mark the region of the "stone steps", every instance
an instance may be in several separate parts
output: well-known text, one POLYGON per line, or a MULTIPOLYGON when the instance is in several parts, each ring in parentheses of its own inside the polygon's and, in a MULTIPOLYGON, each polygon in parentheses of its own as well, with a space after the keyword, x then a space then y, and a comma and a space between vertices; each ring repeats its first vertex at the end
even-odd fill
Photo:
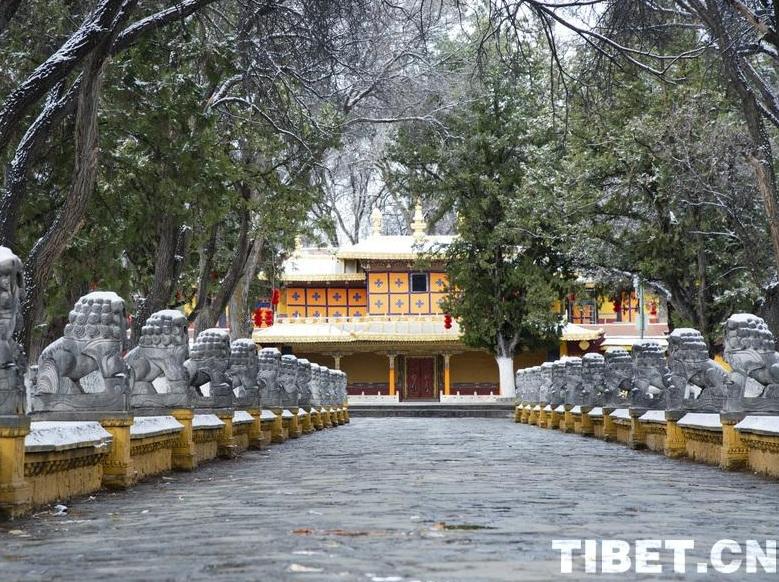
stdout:
POLYGON ((495 418, 509 418, 513 416, 515 406, 511 404, 497 403, 456 404, 427 403, 423 404, 401 403, 399 404, 350 404, 349 408, 350 416, 355 417, 420 417, 431 418, 435 417, 442 418, 478 417, 495 418))

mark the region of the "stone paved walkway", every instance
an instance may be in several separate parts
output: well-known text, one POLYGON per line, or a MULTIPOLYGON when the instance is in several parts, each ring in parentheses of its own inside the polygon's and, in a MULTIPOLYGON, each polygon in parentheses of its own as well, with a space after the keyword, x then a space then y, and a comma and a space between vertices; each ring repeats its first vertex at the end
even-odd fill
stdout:
MULTIPOLYGON (((241 461, 215 462, 192 474, 174 474, 117 494, 106 493, 73 502, 66 517, 43 513, 26 520, 0 524, 0 580, 164 580, 363 581, 367 582, 541 580, 559 578, 559 553, 551 548, 552 538, 691 538, 706 551, 719 538, 764 540, 779 537, 779 484, 746 474, 734 474, 594 440, 495 419, 392 419, 353 419, 352 424, 262 451, 247 453, 241 461)), ((725 579, 777 579, 775 575, 738 576, 725 579)), ((578 580, 585 576, 580 572, 563 579, 578 580)))

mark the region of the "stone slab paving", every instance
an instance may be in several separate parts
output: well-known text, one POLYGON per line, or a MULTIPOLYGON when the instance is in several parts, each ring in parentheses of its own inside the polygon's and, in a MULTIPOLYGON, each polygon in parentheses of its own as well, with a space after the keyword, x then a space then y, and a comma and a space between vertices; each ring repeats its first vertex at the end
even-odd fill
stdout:
MULTIPOLYGON (((411 582, 583 579, 583 568, 565 578, 559 575, 559 553, 550 546, 554 538, 693 538, 705 550, 691 552, 692 557, 707 556, 710 545, 720 538, 765 540, 779 537, 779 484, 747 474, 735 474, 595 440, 495 419, 366 419, 266 450, 246 453, 240 461, 215 462, 191 474, 176 474, 118 493, 105 493, 72 502, 67 515, 56 516, 47 511, 28 519, 0 524, 0 580, 214 580, 411 582)), ((778 579, 776 574, 725 576, 721 579, 778 579)), ((620 579, 652 579, 650 575, 627 574, 620 579)))

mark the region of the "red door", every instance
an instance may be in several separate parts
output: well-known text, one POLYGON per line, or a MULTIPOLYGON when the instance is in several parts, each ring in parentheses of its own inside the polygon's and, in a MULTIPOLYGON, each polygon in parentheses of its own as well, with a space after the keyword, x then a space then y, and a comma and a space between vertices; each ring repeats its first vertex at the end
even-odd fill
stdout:
POLYGON ((406 395, 407 399, 434 399, 434 358, 406 358, 407 390, 406 395))

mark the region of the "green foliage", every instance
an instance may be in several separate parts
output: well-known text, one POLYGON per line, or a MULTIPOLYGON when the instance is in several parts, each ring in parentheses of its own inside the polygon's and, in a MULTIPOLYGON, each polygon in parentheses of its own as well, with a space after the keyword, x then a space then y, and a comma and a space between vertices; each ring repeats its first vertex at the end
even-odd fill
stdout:
POLYGON ((548 175, 561 158, 561 137, 550 110, 549 95, 538 46, 532 54, 526 46, 523 54, 504 55, 487 63, 479 81, 461 107, 441 120, 448 130, 441 134, 431 127, 402 129, 391 152, 394 185, 404 184, 413 193, 422 193, 457 213, 457 239, 441 251, 446 262, 451 286, 445 307, 459 320, 465 344, 488 350, 499 356, 512 356, 518 348, 530 348, 556 341, 561 321, 550 309, 570 281, 564 249, 566 234, 562 219, 565 215, 548 175))
POLYGON ((669 298, 673 325, 696 327, 716 342, 720 323, 733 312, 752 309, 770 270, 765 224, 752 172, 743 159, 748 143, 742 124, 721 85, 717 72, 704 59, 683 64, 678 72, 686 77, 684 83, 671 85, 627 71, 612 78, 610 93, 583 87, 572 104, 572 134, 565 163, 566 191, 580 201, 583 242, 575 259, 577 264, 620 276, 637 274, 669 298))

